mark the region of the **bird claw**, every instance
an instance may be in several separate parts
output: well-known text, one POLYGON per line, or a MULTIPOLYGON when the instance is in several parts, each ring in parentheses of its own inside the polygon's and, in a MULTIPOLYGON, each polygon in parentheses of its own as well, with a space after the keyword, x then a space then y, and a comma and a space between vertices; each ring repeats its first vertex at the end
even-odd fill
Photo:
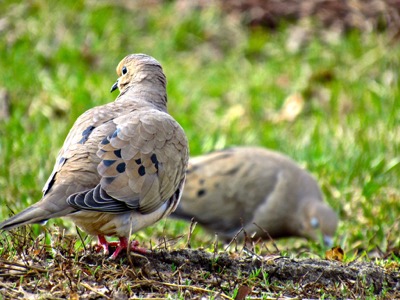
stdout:
POLYGON ((109 254, 109 250, 108 249, 105 245, 95 245, 94 248, 94 250, 98 253, 102 251, 103 251, 104 255, 108 255, 109 254))
POLYGON ((108 242, 104 236, 98 236, 98 243, 99 244, 95 245, 95 251, 99 253, 99 252, 103 250, 104 255, 109 255, 109 247, 110 243, 108 242))
MULTIPOLYGON (((110 260, 115 260, 118 256, 122 250, 126 249, 128 246, 128 239, 126 238, 120 238, 119 242, 112 241, 114 242, 108 242, 104 236, 98 236, 98 245, 95 246, 95 251, 99 252, 103 249, 104 254, 108 256, 109 254, 109 246, 114 247, 116 248, 112 255, 110 256, 110 260)), ((133 240, 130 245, 130 249, 128 250, 141 254, 145 254, 149 253, 149 249, 139 247, 139 242, 135 240, 133 240)))
MULTIPOLYGON (((131 242, 129 250, 143 255, 149 253, 149 251, 145 248, 143 248, 139 247, 139 242, 135 240, 131 242)), ((120 241, 120 242, 114 252, 111 256, 110 258, 111 260, 115 260, 118 256, 121 251, 125 250, 128 246, 128 242, 126 241, 120 241)))
POLYGON ((148 254, 150 251, 149 250, 145 248, 139 247, 139 242, 135 240, 134 239, 131 243, 130 248, 131 251, 141 254, 148 254))

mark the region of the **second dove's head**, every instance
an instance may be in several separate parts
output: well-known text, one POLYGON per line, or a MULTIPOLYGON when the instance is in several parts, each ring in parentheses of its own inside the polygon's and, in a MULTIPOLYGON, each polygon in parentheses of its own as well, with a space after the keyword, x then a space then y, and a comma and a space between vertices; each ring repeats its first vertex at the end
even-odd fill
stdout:
POLYGON ((128 89, 136 85, 140 84, 144 86, 150 86, 155 89, 159 88, 160 89, 165 91, 166 83, 166 78, 163 72, 161 64, 157 60, 152 57, 145 54, 130 54, 120 61, 116 69, 117 74, 119 77, 116 83, 112 86, 111 91, 112 92, 118 88, 120 91, 120 93, 124 93, 128 89))
POLYGON ((302 235, 306 237, 311 238, 318 241, 321 233, 325 245, 331 247, 333 244, 333 239, 338 223, 338 219, 336 214, 331 207, 329 207, 326 203, 320 202, 315 202, 312 206, 308 206, 304 218, 303 223, 301 226, 302 235))

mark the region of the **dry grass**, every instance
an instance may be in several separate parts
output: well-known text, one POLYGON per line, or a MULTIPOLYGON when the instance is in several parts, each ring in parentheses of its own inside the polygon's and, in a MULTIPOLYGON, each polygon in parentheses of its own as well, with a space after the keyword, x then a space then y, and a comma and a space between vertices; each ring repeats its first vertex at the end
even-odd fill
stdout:
MULTIPOLYGON (((375 263, 356 261, 345 263, 335 261, 308 259, 298 259, 277 254, 262 256, 235 242, 237 251, 210 251, 185 249, 172 249, 164 242, 145 255, 123 253, 117 261, 111 261, 102 254, 97 253, 87 244, 85 248, 76 246, 82 242, 77 240, 75 235, 67 235, 55 230, 33 239, 30 233, 23 230, 1 235, 0 241, 4 249, 0 258, 0 294, 6 299, 26 298, 32 299, 40 294, 40 299, 60 299, 64 298, 79 299, 162 299, 167 297, 182 299, 200 299, 204 296, 217 299, 239 299, 238 292, 257 299, 298 298, 344 297, 353 298, 375 297, 380 298, 400 298, 398 262, 394 261, 379 266, 375 263)), ((181 237, 183 244, 187 243, 186 237, 181 237)))

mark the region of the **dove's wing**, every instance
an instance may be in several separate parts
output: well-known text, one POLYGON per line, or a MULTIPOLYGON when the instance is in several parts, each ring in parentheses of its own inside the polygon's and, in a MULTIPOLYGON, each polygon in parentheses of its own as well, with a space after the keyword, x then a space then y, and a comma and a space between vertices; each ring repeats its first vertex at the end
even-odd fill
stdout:
POLYGON ((43 188, 43 194, 45 195, 49 192, 55 181, 55 176, 61 169, 69 158, 73 157, 78 152, 82 151, 87 151, 87 146, 86 144, 94 130, 98 127, 110 121, 114 118, 121 114, 121 107, 114 104, 113 102, 105 105, 92 108, 81 115, 75 122, 67 136, 62 147, 59 152, 52 172, 43 188))
POLYGON ((10 218, 0 224, 0 229, 8 230, 26 224, 43 222, 49 219, 64 216, 74 212, 76 209, 71 207, 66 200, 68 196, 82 191, 86 191, 95 187, 100 180, 97 171, 97 166, 100 161, 96 154, 100 140, 99 128, 107 128, 107 124, 111 124, 111 131, 116 125, 111 121, 122 112, 123 107, 114 103, 110 103, 106 105, 93 108, 81 115, 76 121, 70 131, 58 155, 54 168, 45 185, 43 191, 43 198, 38 202, 10 218))
MULTIPOLYGON (((101 177, 100 183, 93 189, 72 195, 66 201, 72 206, 79 209, 103 212, 117 213, 132 210, 136 210, 146 214, 154 211, 175 194, 185 177, 185 168, 188 157, 187 148, 187 140, 181 127, 171 116, 158 110, 149 109, 145 111, 135 111, 115 119, 112 124, 104 124, 105 135, 99 146, 97 154, 101 161, 96 168, 101 177), (109 132, 110 127, 114 130, 109 132)), ((102 132, 101 125, 98 132, 102 132)))

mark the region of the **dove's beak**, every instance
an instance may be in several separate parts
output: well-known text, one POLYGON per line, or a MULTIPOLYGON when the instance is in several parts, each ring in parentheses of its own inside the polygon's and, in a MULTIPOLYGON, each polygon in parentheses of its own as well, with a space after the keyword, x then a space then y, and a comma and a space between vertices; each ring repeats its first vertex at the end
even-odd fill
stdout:
POLYGON ((111 88, 110 92, 112 93, 114 91, 118 88, 118 84, 119 80, 117 80, 113 85, 111 88))

